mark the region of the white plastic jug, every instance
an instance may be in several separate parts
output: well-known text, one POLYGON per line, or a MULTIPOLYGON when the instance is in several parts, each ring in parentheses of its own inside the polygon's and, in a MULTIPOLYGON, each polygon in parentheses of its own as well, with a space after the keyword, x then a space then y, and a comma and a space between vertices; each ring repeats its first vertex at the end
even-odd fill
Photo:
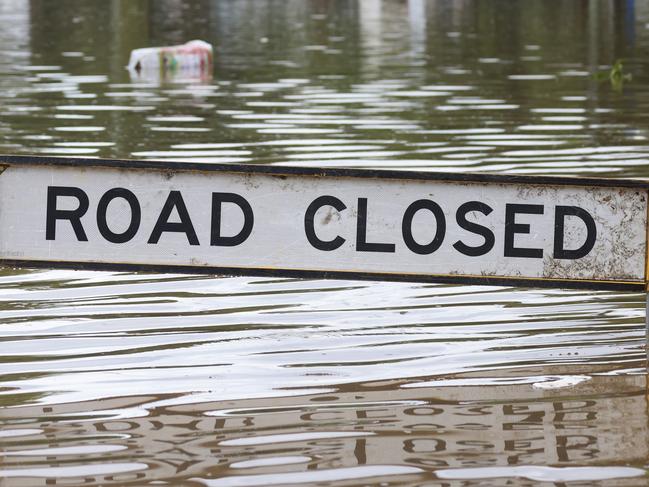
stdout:
POLYGON ((132 76, 146 78, 157 75, 163 78, 168 77, 177 77, 200 78, 211 76, 213 63, 213 47, 208 43, 201 40, 194 40, 181 45, 134 49, 131 53, 129 63, 127 67, 132 76))

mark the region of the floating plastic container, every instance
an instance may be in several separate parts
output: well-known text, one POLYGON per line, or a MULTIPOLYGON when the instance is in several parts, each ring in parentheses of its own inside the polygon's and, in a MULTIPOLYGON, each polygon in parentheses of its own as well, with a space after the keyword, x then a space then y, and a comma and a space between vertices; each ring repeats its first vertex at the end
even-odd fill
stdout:
POLYGON ((211 79, 213 67, 213 48, 209 43, 199 40, 194 40, 181 45, 135 49, 131 53, 129 63, 127 67, 133 79, 142 79, 151 80, 155 79, 170 80, 175 79, 192 80, 196 79, 205 81, 211 79))

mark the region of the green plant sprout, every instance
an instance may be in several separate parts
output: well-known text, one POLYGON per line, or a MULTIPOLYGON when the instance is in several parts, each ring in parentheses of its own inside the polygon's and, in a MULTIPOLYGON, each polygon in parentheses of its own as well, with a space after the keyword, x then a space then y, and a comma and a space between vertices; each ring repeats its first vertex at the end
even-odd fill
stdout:
POLYGON ((617 59, 609 70, 599 72, 594 75, 595 79, 601 82, 605 81, 609 81, 614 91, 622 91, 624 83, 632 80, 632 74, 624 72, 623 59, 617 59))

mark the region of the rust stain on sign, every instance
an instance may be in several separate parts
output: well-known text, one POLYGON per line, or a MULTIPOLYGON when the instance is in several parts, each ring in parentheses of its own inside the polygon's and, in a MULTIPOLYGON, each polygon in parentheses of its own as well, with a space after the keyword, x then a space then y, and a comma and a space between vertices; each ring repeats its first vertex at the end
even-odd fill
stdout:
MULTIPOLYGON (((544 262, 544 278, 555 278, 587 279, 599 276, 614 280, 637 279, 643 277, 644 267, 640 263, 641 257, 646 256, 647 194, 633 189, 610 191, 610 189, 592 188, 587 194, 575 194, 576 206, 592 206, 592 200, 597 204, 592 213, 597 229, 598 239, 592 251, 581 259, 567 260, 556 259, 551 256, 546 256, 544 262), (630 266, 629 262, 635 262, 634 266, 630 266)), ((573 241, 582 238, 583 228, 577 227, 566 232, 566 238, 573 241)), ((549 194, 550 197, 557 197, 557 194, 549 194)))

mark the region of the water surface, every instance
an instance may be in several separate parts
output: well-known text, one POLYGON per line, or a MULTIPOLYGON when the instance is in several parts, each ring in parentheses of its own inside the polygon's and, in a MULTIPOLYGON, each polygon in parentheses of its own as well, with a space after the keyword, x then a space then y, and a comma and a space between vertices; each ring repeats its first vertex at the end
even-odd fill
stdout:
MULTIPOLYGON (((184 276, 5 268, 0 272, 0 485, 161 485, 226 486, 339 484, 344 485, 646 485, 649 448, 644 311, 644 297, 637 294, 396 283, 184 276)), ((325 1, 29 1, 0 0, 0 152, 11 154, 36 154, 186 161, 518 174, 649 177, 649 152, 647 142, 649 8, 641 2, 569 1, 502 2, 393 0, 325 1), (216 47, 213 76, 181 78, 131 77, 125 68, 131 48, 183 42, 202 37, 216 47), (618 58, 632 78, 614 85, 605 74, 618 58)))

